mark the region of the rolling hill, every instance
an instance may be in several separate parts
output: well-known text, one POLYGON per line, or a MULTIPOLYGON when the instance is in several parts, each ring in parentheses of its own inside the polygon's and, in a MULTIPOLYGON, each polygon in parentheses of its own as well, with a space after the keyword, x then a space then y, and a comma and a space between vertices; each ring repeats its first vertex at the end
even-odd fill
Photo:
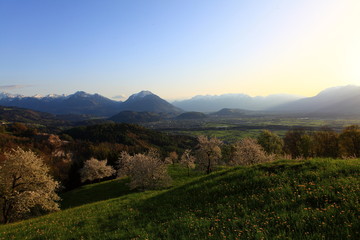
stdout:
POLYGON ((177 116, 175 119, 180 120, 186 120, 203 119, 207 118, 209 117, 205 114, 200 112, 186 112, 184 113, 183 113, 177 116))
POLYGON ((243 116, 247 114, 252 112, 252 111, 240 109, 236 109, 224 108, 216 112, 210 114, 210 115, 220 117, 238 117, 243 116))
POLYGON ((48 113, 40 112, 32 110, 22 108, 12 107, 8 107, 0 106, 0 121, 7 122, 19 122, 24 123, 39 124, 48 126, 71 125, 68 121, 60 119, 56 115, 48 113))
POLYGON ((26 221, 0 226, 0 239, 169 239, 360 239, 360 202, 360 166, 358 160, 340 160, 317 159, 304 161, 283 161, 248 167, 231 168, 203 176, 194 171, 188 177, 186 170, 173 165, 169 171, 175 180, 172 188, 159 191, 131 192, 127 187, 125 178, 81 187, 63 195, 64 202, 62 211, 26 221))
POLYGON ((159 113, 153 112, 143 112, 127 111, 123 111, 109 118, 109 120, 119 123, 139 123, 152 122, 159 121, 165 118, 167 118, 167 115, 159 113))

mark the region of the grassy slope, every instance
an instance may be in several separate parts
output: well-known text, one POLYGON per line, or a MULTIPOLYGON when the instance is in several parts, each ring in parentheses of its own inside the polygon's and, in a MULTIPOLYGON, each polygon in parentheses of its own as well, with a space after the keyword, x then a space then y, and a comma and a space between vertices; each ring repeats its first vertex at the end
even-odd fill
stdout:
POLYGON ((360 160, 329 160, 319 159, 310 161, 283 161, 246 168, 242 167, 223 170, 207 176, 186 176, 186 171, 176 168, 170 169, 175 179, 174 187, 166 190, 128 193, 123 180, 114 181, 92 185, 77 190, 76 198, 71 198, 71 192, 64 196, 66 207, 76 205, 80 201, 84 203, 93 201, 91 197, 97 195, 98 190, 102 192, 98 200, 111 198, 116 195, 120 197, 88 204, 38 218, 0 227, 0 239, 167 239, 277 239, 360 239, 360 160), (102 191, 109 184, 122 189, 102 191), (84 196, 90 196, 88 200, 84 196))

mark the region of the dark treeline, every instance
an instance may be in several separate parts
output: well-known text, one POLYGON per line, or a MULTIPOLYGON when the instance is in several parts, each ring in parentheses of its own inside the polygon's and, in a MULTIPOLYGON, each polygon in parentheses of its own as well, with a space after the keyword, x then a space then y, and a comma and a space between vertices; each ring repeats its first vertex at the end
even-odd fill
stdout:
POLYGON ((145 153, 152 149, 158 150, 163 159, 172 152, 183 152, 185 149, 192 148, 196 145, 196 139, 192 137, 176 135, 170 135, 145 128, 138 125, 130 124, 107 123, 89 126, 76 127, 63 132, 62 137, 68 140, 68 144, 66 144, 66 151, 72 153, 72 163, 65 186, 69 189, 79 186, 81 183, 78 171, 83 167, 85 161, 93 157, 101 160, 106 159, 109 165, 115 167, 119 158, 120 154, 124 151, 130 154, 141 153, 145 153))
POLYGON ((124 151, 130 154, 147 152, 152 149, 157 150, 161 155, 164 158, 172 152, 182 152, 186 149, 192 149, 196 144, 196 139, 188 136, 170 135, 145 128, 137 125, 110 123, 72 128, 57 135, 55 134, 42 133, 33 126, 20 123, 15 123, 0 125, 0 162, 4 157, 4 152, 7 152, 17 147, 32 151, 44 159, 46 163, 50 166, 51 172, 55 179, 61 182, 66 190, 72 189, 81 185, 79 170, 84 166, 84 162, 93 157, 100 160, 107 160, 108 164, 115 167, 121 153, 124 151))
POLYGON ((356 158, 360 157, 360 126, 356 125, 345 127, 340 133, 339 133, 328 127, 323 127, 317 131, 309 130, 302 128, 295 128, 288 131, 282 139, 274 133, 267 130, 265 130, 259 135, 257 140, 267 153, 286 154, 290 155, 292 159, 299 158, 326 157, 327 158, 356 158))
MULTIPOLYGON (((109 165, 115 168, 121 152, 126 152, 130 154, 145 153, 152 149, 157 150, 163 159, 175 152, 179 157, 188 149, 196 150, 198 144, 197 139, 187 136, 171 135, 144 128, 138 125, 109 123, 72 128, 57 135, 45 133, 41 133, 37 128, 19 123, 0 125, 0 162, 4 159, 3 153, 17 147, 33 151, 45 160, 50 167, 51 173, 56 180, 60 181, 66 190, 81 186, 79 170, 84 166, 84 162, 91 158, 106 160, 109 165)), ((283 138, 268 130, 263 130, 256 139, 266 153, 281 156, 285 155, 292 159, 301 158, 323 157, 332 158, 341 158, 360 157, 360 126, 354 125, 345 128, 338 132, 328 127, 324 127, 318 130, 299 128, 289 129, 283 138)), ((221 162, 228 163, 233 155, 233 146, 229 144, 221 144, 222 156, 221 162)))

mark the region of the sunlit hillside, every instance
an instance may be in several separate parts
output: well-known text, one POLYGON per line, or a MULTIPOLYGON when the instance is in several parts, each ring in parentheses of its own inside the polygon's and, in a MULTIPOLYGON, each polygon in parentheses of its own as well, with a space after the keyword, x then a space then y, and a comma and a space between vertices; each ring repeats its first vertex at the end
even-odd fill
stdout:
POLYGON ((85 186, 63 195, 65 210, 37 218, 12 224, 0 226, 0 239, 167 239, 359 239, 360 235, 360 165, 358 159, 344 160, 315 159, 307 161, 282 161, 249 167, 228 168, 205 176, 194 172, 187 176, 187 171, 177 166, 170 166, 170 172, 174 179, 174 187, 160 191, 130 192, 127 188, 125 180, 118 180, 85 186))

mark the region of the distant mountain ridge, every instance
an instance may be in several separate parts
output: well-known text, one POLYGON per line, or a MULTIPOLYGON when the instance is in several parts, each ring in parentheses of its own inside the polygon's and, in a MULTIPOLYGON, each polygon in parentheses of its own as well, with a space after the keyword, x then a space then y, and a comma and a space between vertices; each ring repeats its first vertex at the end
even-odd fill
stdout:
POLYGON ((272 112, 287 113, 297 113, 306 114, 310 116, 341 116, 360 115, 360 86, 349 85, 348 86, 344 86, 329 88, 324 90, 315 96, 301 99, 280 105, 268 109, 266 110, 272 112))
POLYGON ((222 116, 227 115, 235 116, 243 114, 247 111, 264 111, 276 113, 305 114, 312 116, 346 116, 355 115, 360 116, 360 86, 349 85, 325 89, 317 95, 313 97, 302 98, 298 96, 283 94, 271 95, 264 97, 252 97, 245 94, 227 94, 216 96, 207 95, 205 96, 196 96, 190 99, 181 101, 176 101, 172 104, 149 91, 142 91, 132 95, 124 102, 112 100, 97 94, 91 94, 81 91, 75 93, 70 95, 57 95, 51 94, 43 97, 38 95, 31 97, 20 95, 5 93, 0 93, 0 106, 6 106, 24 108, 59 115, 67 115, 72 118, 76 115, 110 117, 125 111, 129 111, 118 116, 119 119, 127 117, 134 120, 136 115, 144 119, 154 119, 161 118, 165 116, 169 118, 175 117, 185 112, 192 112, 215 113, 222 116), (162 113, 159 117, 143 113, 162 113), (130 112, 144 112, 141 114, 135 114, 130 112))
POLYGON ((218 111, 225 108, 242 109, 257 111, 258 110, 262 110, 292 101, 302 98, 300 96, 285 94, 279 94, 271 95, 264 97, 260 96, 254 97, 244 94, 224 94, 222 95, 199 95, 194 97, 190 99, 179 101, 174 101, 173 105, 187 111, 212 112, 218 111))

